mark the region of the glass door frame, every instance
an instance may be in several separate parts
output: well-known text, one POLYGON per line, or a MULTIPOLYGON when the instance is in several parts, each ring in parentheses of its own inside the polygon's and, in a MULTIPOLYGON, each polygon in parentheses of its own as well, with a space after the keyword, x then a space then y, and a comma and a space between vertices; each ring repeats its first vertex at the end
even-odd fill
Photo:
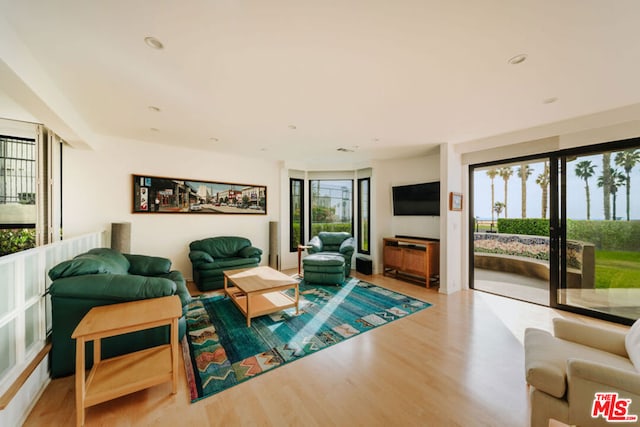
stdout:
POLYGON ((473 205, 474 201, 474 170, 480 168, 508 163, 518 163, 549 158, 550 177, 549 190, 550 251, 549 258, 549 307, 604 320, 627 325, 631 325, 635 320, 616 315, 561 303, 558 297, 560 289, 566 289, 567 283, 567 276, 566 255, 567 245, 561 243, 566 242, 567 225, 566 204, 566 172, 567 158, 640 147, 640 137, 565 149, 558 151, 505 159, 469 165, 469 242, 468 254, 469 260, 469 287, 474 290, 474 238, 475 226, 473 205))
MULTIPOLYGON (((541 153, 530 155, 503 159, 475 164, 468 166, 469 190, 469 215, 468 222, 469 235, 468 260, 469 270, 469 287, 475 290, 474 283, 475 278, 474 269, 474 239, 475 227, 474 196, 474 173, 475 169, 485 168, 493 166, 497 166, 506 164, 521 163, 549 160, 550 169, 553 162, 553 153, 541 153)), ((557 195, 553 195, 553 185, 551 180, 549 187, 549 211, 550 227, 552 219, 554 203, 554 197, 557 201, 557 195)), ((553 273, 551 269, 553 265, 550 258, 549 288, 551 295, 552 281, 557 279, 558 275, 553 273)), ((514 296, 500 295, 508 298, 520 300, 534 304, 537 303, 513 297, 514 296)), ((550 296, 550 300, 547 305, 551 307, 553 303, 550 296)), ((550 235, 550 252, 552 240, 550 235)), ((558 285, 556 284, 556 290, 558 285)), ((484 292, 486 291, 478 290, 484 292)))
POLYGON ((634 320, 629 318, 581 307, 561 303, 558 298, 560 289, 567 289, 567 268, 566 257, 567 245, 561 243, 567 240, 566 184, 567 164, 567 158, 597 154, 612 151, 618 151, 631 148, 640 148, 640 138, 632 138, 628 139, 566 149, 551 154, 550 171, 551 178, 550 205, 550 227, 554 227, 555 231, 551 231, 553 245, 550 251, 555 250, 557 255, 553 257, 550 252, 550 261, 555 262, 556 266, 550 265, 550 270, 553 277, 550 281, 550 306, 565 311, 626 325, 632 325, 634 320))

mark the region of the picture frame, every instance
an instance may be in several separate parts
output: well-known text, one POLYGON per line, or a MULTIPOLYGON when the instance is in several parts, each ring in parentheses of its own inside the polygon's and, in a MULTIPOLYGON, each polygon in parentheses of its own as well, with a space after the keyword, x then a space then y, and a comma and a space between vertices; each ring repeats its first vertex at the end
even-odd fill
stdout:
POLYGON ((454 211, 461 211, 462 209, 463 195, 460 193, 454 192, 450 192, 449 197, 449 210, 454 211))
POLYGON ((232 214, 267 215, 267 187, 262 185, 235 183, 142 175, 132 174, 133 187, 132 208, 132 213, 166 214, 232 214))

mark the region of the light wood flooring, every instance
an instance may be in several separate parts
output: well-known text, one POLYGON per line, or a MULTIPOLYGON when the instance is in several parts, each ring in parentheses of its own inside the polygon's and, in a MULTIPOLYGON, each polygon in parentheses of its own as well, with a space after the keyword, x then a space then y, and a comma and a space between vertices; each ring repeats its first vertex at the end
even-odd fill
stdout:
MULTIPOLYGON (((591 323, 604 322, 477 291, 462 291, 446 296, 434 290, 380 275, 368 276, 355 275, 363 279, 432 303, 432 307, 405 318, 363 334, 289 364, 201 401, 190 403, 184 370, 180 369, 178 393, 171 396, 169 383, 89 408, 86 413, 86 426, 256 426, 384 426, 528 426, 527 388, 524 379, 523 333, 526 327, 533 326, 551 330, 551 318, 560 316, 578 318, 591 323)), ((75 424, 74 376, 51 381, 26 421, 25 426, 71 426, 75 424)))

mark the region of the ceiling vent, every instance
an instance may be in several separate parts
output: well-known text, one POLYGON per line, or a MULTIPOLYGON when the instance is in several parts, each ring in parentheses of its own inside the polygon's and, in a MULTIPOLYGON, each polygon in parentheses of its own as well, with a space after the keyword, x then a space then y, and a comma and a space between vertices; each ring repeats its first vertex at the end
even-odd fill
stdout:
POLYGON ((345 152, 349 153, 354 152, 354 150, 346 148, 340 147, 341 148, 337 148, 337 151, 341 152, 345 152))

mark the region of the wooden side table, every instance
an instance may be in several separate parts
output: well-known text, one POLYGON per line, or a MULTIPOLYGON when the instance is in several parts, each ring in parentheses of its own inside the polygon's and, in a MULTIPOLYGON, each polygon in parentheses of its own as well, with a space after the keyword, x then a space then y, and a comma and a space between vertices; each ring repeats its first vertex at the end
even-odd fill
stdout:
POLYGON ((313 246, 300 244, 297 246, 298 264, 298 271, 297 276, 298 278, 302 278, 301 269, 301 258, 302 252, 306 249, 310 248, 313 246))
POLYGON ((172 395, 177 392, 178 342, 178 319, 183 314, 179 296, 169 296, 96 307, 92 308, 81 321, 72 334, 72 338, 76 339, 76 396, 77 426, 83 426, 85 419, 85 408, 168 381, 172 381, 172 395), (169 344, 159 346, 107 359, 101 361, 101 339, 113 336, 170 324, 171 331, 169 344), (85 383, 85 345, 86 341, 93 341, 93 366, 85 383))

